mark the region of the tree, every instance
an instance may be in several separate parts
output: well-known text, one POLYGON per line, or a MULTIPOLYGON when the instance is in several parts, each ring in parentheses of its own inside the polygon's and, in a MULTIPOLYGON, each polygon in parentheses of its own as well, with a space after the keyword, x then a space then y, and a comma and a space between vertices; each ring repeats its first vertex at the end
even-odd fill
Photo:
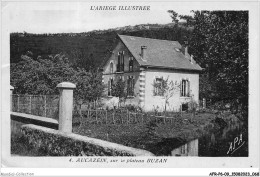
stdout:
POLYGON ((125 81, 124 81, 121 79, 117 79, 117 80, 112 86, 112 95, 119 98, 119 105, 117 106, 120 106, 122 102, 124 102, 126 100, 127 96, 127 90, 125 81))
POLYGON ((11 84, 16 88, 14 93, 25 94, 58 94, 58 90, 56 87, 58 83, 66 81, 72 81, 72 76, 75 75, 75 69, 71 68, 69 63, 66 57, 60 53, 56 55, 50 55, 48 58, 44 59, 39 58, 37 61, 26 55, 21 55, 22 61, 15 64, 11 64, 11 84))
MULTIPOLYGON (((159 95, 161 95, 163 97, 164 101, 164 113, 166 114, 167 109, 167 105, 169 105, 169 99, 173 97, 173 96, 177 93, 175 92, 180 90, 180 84, 176 81, 177 82, 171 81, 170 82, 169 77, 165 78, 167 79, 161 79, 161 82, 155 82, 153 83, 153 87, 158 89, 159 95)), ((155 95, 155 91, 154 89, 154 93, 155 95)))
POLYGON ((78 114, 79 114, 80 120, 80 127, 82 124, 83 120, 82 109, 82 105, 86 103, 96 101, 102 96, 104 89, 104 85, 102 82, 102 73, 98 72, 99 71, 92 70, 88 72, 84 69, 78 68, 75 74, 72 78, 75 84, 76 84, 76 88, 74 94, 76 96, 74 96, 78 114))
MULTIPOLYGON (((248 12, 244 11, 214 11, 210 12, 207 11, 203 12, 195 12, 195 18, 204 19, 196 22, 194 33, 194 38, 200 38, 205 45, 205 55, 200 55, 196 56, 203 62, 207 64, 206 69, 209 79, 215 79, 216 89, 217 95, 216 96, 216 100, 223 100, 231 103, 233 112, 241 119, 247 120, 248 106, 248 12), (207 29, 200 26, 205 25, 207 29)), ((197 45, 193 46, 196 50, 197 45)), ((193 38, 191 43, 193 43, 193 38)))
POLYGON ((15 92, 21 94, 58 94, 57 84, 68 81, 76 84, 76 88, 74 92, 74 100, 78 108, 77 110, 82 120, 82 116, 81 112, 82 108, 82 104, 87 102, 96 100, 101 97, 104 87, 102 83, 102 74, 95 70, 91 70, 87 72, 85 69, 77 68, 72 67, 65 55, 58 54, 56 55, 51 55, 47 58, 43 59, 39 58, 37 61, 25 55, 22 56, 22 60, 18 63, 11 65, 11 83, 15 88, 15 92))
POLYGON ((198 63, 205 69, 204 74, 208 84, 211 85, 211 91, 202 93, 216 102, 221 101, 229 102, 232 106, 232 110, 240 119, 247 120, 248 110, 248 11, 193 11, 194 29, 191 38, 189 39, 190 51, 198 63))
POLYGON ((176 12, 172 10, 168 10, 167 12, 171 14, 172 22, 175 22, 177 25, 179 20, 178 19, 178 13, 176 13, 176 12))
POLYGON ((194 18, 192 16, 188 15, 179 15, 179 18, 185 20, 186 22, 186 26, 193 26, 194 24, 194 18))

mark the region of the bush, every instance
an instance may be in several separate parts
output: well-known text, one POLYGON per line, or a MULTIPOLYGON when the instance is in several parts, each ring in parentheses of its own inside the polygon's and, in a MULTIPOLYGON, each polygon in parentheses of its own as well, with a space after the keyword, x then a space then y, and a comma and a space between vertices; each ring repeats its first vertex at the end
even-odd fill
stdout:
POLYGON ((26 148, 28 152, 32 150, 36 153, 29 154, 32 156, 84 156, 82 155, 91 156, 133 156, 133 155, 123 151, 118 151, 116 150, 94 145, 87 142, 76 140, 62 136, 58 134, 48 133, 36 129, 32 129, 27 127, 22 127, 22 134, 19 136, 14 136, 12 140, 12 152, 21 155, 19 152, 19 149, 21 146, 26 148))

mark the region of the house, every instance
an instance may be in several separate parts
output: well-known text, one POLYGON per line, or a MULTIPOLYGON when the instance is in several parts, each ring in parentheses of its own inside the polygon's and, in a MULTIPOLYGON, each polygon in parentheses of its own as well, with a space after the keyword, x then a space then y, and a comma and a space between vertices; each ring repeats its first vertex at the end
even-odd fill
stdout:
POLYGON ((103 82, 107 85, 106 94, 108 104, 110 99, 113 99, 112 90, 112 85, 119 79, 125 81, 127 89, 127 98, 125 104, 129 104, 141 107, 144 111, 151 111, 155 109, 163 110, 165 105, 165 99, 160 86, 167 78, 175 83, 179 83, 177 91, 169 100, 167 106, 166 104, 168 110, 174 110, 185 109, 191 101, 198 102, 199 96, 199 74, 202 69, 194 60, 193 57, 188 54, 188 49, 181 46, 179 42, 175 41, 162 40, 123 35, 118 35, 119 41, 117 45, 112 52, 112 54, 103 68, 103 82))

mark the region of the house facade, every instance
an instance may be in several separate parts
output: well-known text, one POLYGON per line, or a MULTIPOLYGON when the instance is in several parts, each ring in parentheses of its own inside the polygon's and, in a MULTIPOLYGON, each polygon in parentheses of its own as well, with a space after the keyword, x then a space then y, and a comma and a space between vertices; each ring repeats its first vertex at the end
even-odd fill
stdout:
POLYGON ((129 104, 141 107, 145 111, 152 111, 156 109, 160 111, 164 110, 165 106, 166 105, 167 110, 178 110, 188 106, 188 103, 193 101, 198 103, 199 97, 199 74, 202 69, 194 60, 193 57, 188 54, 187 48, 184 49, 177 41, 170 41, 122 35, 118 35, 119 41, 105 65, 103 69, 103 81, 106 86, 105 93, 106 97, 105 102, 106 106, 117 105, 112 101, 115 100, 112 90, 115 83, 120 79, 125 82, 126 86, 127 99, 126 99, 125 104, 129 104), (163 91, 163 84, 167 80, 170 82, 175 83, 176 87, 171 93, 171 96, 165 105, 165 91, 163 91))

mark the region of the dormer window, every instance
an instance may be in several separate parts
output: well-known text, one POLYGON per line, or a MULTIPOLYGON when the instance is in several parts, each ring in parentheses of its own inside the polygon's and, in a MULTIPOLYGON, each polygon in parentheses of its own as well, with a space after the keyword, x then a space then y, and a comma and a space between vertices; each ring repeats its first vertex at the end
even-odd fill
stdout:
POLYGON ((130 57, 129 60, 129 71, 132 72, 133 70, 133 57, 130 57))

